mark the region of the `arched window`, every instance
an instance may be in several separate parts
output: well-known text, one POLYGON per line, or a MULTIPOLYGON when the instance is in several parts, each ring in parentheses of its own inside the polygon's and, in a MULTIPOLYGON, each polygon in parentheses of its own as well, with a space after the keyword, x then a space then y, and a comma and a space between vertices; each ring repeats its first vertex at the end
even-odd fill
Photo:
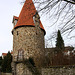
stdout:
POLYGON ((18 61, 22 61, 24 58, 24 50, 20 49, 19 51, 18 49, 18 61))

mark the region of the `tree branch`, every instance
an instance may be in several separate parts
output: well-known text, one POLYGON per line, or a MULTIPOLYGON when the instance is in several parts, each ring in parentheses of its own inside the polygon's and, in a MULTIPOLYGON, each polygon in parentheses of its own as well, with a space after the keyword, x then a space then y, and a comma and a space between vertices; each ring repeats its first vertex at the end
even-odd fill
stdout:
POLYGON ((68 3, 75 4, 75 1, 73 0, 72 1, 64 0, 64 1, 68 3))

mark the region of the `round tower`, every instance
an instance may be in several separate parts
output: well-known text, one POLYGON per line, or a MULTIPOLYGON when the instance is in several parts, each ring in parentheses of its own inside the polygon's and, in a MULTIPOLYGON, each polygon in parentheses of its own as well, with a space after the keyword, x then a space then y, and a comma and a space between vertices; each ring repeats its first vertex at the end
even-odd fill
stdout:
POLYGON ((45 47, 44 43, 44 39, 45 31, 41 23, 40 18, 37 12, 36 11, 36 10, 32 1, 33 0, 26 0, 26 1, 23 7, 19 16, 19 19, 18 17, 14 17, 13 20, 14 28, 12 32, 13 34, 13 61, 22 61, 26 59, 29 59, 29 57, 33 58, 36 66, 39 66, 43 64, 44 52, 45 47), (30 3, 33 5, 28 4, 30 3), (27 9, 28 8, 30 9, 27 9))

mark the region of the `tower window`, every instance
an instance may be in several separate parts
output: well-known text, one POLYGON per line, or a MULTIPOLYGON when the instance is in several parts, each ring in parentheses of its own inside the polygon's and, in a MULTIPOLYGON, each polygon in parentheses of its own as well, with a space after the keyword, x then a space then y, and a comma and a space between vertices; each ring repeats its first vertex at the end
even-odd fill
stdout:
POLYGON ((37 31, 36 34, 37 36, 37 31))
POLYGON ((21 48, 21 50, 18 50, 18 60, 20 61, 24 59, 24 52, 21 48))
POLYGON ((18 32, 17 30, 17 34, 18 36, 18 32))

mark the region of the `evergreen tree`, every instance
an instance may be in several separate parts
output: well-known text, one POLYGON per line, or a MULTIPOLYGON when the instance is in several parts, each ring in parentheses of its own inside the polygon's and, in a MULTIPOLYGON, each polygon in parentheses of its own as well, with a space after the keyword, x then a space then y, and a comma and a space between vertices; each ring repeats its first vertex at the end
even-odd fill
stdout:
POLYGON ((56 46, 57 52, 63 51, 64 49, 64 41, 61 35, 60 30, 58 30, 57 35, 56 42, 56 46))
POLYGON ((10 52, 9 53, 8 51, 7 56, 4 57, 2 64, 2 72, 6 72, 9 73, 13 70, 11 68, 12 56, 10 52))
POLYGON ((2 56, 0 56, 0 71, 2 67, 2 56))
POLYGON ((0 55, 0 67, 2 64, 2 57, 0 55))
POLYGON ((7 55, 7 67, 6 72, 10 73, 12 71, 11 64, 12 60, 12 56, 10 52, 8 52, 7 55))
POLYGON ((6 73, 4 72, 6 72, 7 64, 7 57, 5 56, 2 62, 2 72, 6 73))

